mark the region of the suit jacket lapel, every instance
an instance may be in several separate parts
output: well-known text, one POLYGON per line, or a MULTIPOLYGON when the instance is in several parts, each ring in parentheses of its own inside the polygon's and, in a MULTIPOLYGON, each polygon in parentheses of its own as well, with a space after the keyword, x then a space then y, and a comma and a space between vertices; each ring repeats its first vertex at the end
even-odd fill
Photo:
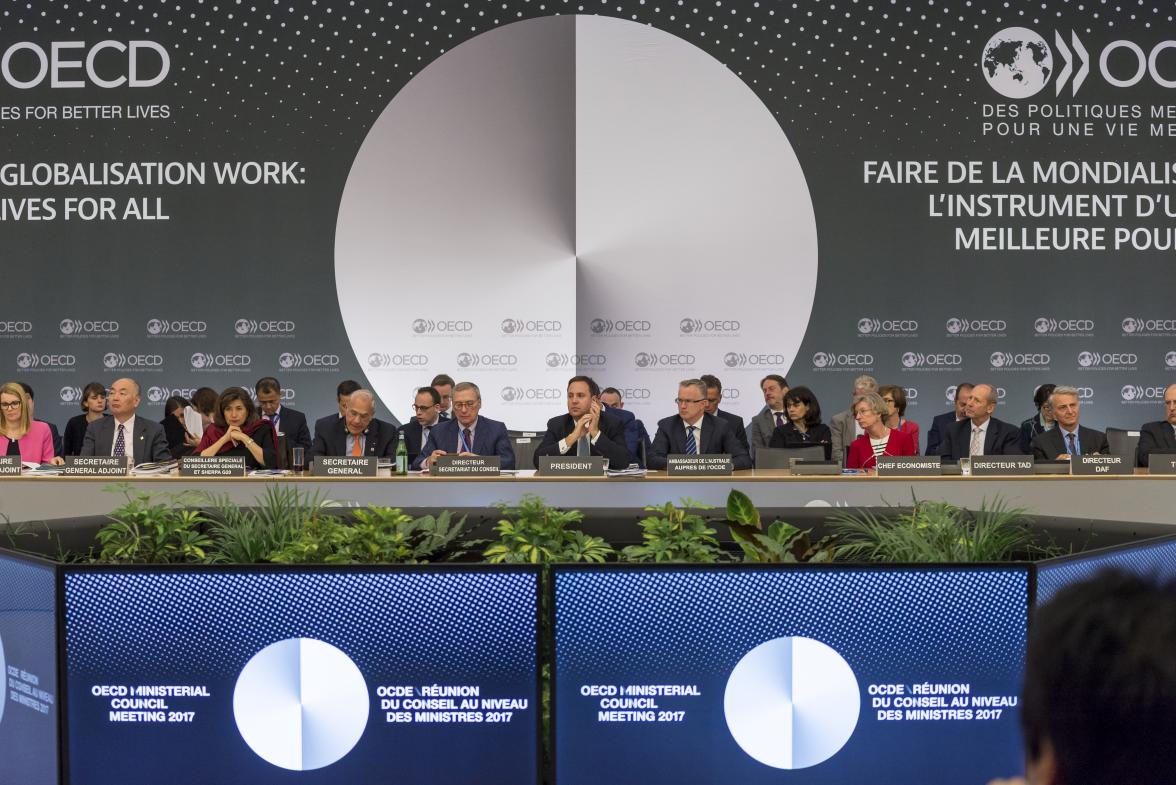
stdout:
POLYGON ((1164 435, 1164 442, 1168 448, 1176 450, 1176 434, 1170 424, 1165 421, 1161 425, 1164 435))

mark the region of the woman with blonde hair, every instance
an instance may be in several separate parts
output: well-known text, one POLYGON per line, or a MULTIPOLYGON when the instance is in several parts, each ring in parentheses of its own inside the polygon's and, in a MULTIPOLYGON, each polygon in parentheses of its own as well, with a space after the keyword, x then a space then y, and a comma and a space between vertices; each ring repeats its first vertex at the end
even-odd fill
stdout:
POLYGON ((47 463, 60 464, 65 462, 54 454, 52 436, 47 424, 33 419, 28 397, 21 385, 10 382, 0 386, 0 455, 19 456, 22 462, 40 464, 47 463))

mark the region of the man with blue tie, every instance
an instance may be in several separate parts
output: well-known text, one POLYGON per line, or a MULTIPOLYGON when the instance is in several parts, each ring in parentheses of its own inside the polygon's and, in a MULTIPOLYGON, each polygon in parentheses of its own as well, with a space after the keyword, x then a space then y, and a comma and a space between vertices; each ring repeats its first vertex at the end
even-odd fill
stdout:
POLYGON ((1034 459, 1039 460, 1069 460, 1072 455, 1108 454, 1111 450, 1104 432, 1079 426, 1080 407, 1077 389, 1071 386, 1057 386, 1049 399, 1054 412, 1056 427, 1035 437, 1032 443, 1034 459))
POLYGON ((648 469, 666 469, 669 454, 699 455, 706 454, 731 454, 733 469, 751 469, 751 459, 747 450, 742 445, 727 422, 706 412, 707 387, 705 382, 698 379, 690 379, 680 382, 676 402, 679 414, 660 420, 648 458, 648 469))
POLYGON ((151 420, 136 417, 136 411, 141 399, 139 385, 131 379, 123 378, 115 381, 110 388, 107 399, 112 416, 98 419, 89 423, 84 437, 81 456, 131 456, 135 465, 147 462, 161 462, 171 460, 162 425, 151 420))
POLYGON ((479 387, 471 382, 462 382, 453 387, 452 400, 453 419, 442 422, 432 429, 423 449, 412 465, 413 470, 420 469, 440 456, 448 454, 498 456, 502 470, 513 470, 517 464, 505 423, 479 416, 482 401, 479 387))

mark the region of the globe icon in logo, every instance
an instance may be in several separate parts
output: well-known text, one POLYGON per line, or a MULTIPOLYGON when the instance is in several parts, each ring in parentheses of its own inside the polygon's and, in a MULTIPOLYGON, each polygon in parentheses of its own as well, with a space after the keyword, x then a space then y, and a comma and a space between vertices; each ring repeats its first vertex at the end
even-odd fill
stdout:
POLYGON ((461 367, 469 367, 473 362, 473 358, 471 354, 462 352, 464 353, 459 354, 457 358, 457 364, 461 367))
POLYGON ((1007 98, 1015 99, 1033 96, 1044 88, 1052 73, 1053 67, 1052 50, 1046 41, 1034 31, 1021 27, 1011 27, 1000 31, 991 37, 983 49, 981 68, 990 87, 1007 98))
POLYGON ((602 319, 597 318, 592 320, 590 323, 590 330, 594 333, 598 334, 604 332, 606 328, 606 322, 602 319))
POLYGON ((960 333, 964 327, 964 322, 957 318, 950 318, 946 323, 946 328, 949 333, 956 334, 960 333))
POLYGON ((155 403, 161 403, 167 396, 167 389, 157 386, 153 386, 148 389, 148 394, 147 396, 149 401, 155 403))
POLYGON ((501 395, 502 399, 506 402, 510 402, 516 400, 520 395, 521 391, 517 388, 512 387, 502 388, 501 395))
POLYGON ((64 335, 71 335, 75 330, 75 323, 69 319, 64 319, 59 323, 60 332, 64 335))
POLYGON ((1078 362, 1081 367, 1089 367, 1093 365, 1095 361, 1095 357, 1091 352, 1085 351, 1078 354, 1078 362))
POLYGON ((546 356, 546 362, 547 366, 552 368, 559 367, 562 363, 563 358, 560 354, 552 352, 546 356))
POLYGON ((62 402, 71 403, 80 400, 81 395, 79 388, 67 386, 60 389, 60 399, 62 402))
POLYGON ((243 335, 249 333, 251 328, 251 323, 246 319, 238 319, 235 323, 234 328, 236 333, 243 335))
POLYGON ((281 354, 279 357, 279 365, 283 368, 291 368, 295 363, 295 358, 293 354, 287 352, 281 354))
POLYGON ((735 367, 739 365, 741 361, 741 356, 738 354, 733 352, 729 352, 724 355, 724 364, 728 367, 735 367))
POLYGON ((158 319, 150 319, 147 324, 147 330, 149 334, 156 335, 160 334, 163 331, 164 325, 162 321, 158 319))
POLYGON ((208 362, 208 357, 201 353, 194 353, 191 358, 191 366, 195 369, 205 368, 208 362))
POLYGON ((27 368, 31 366, 33 362, 33 358, 31 354, 27 353, 22 353, 17 356, 16 364, 21 368, 27 368))
POLYGON ((913 367, 917 365, 919 361, 919 358, 917 354, 912 352, 907 352, 902 355, 901 361, 904 367, 913 367))
POLYGON ((637 368, 642 368, 649 367, 653 362, 653 357, 648 353, 644 352, 640 352, 635 355, 634 361, 637 368))
POLYGON ((368 359, 368 363, 370 367, 377 368, 383 366, 383 358, 381 354, 377 353, 370 353, 368 359))
POLYGON ((1135 387, 1131 385, 1125 385, 1121 391, 1122 400, 1129 401, 1135 400, 1137 395, 1137 391, 1135 387))
POLYGON ((425 332, 428 328, 428 322, 423 319, 415 319, 412 325, 412 331, 419 334, 425 332))
POLYGON ((945 390, 945 399, 948 404, 954 403, 956 396, 958 388, 954 385, 948 386, 945 390))
POLYGON ((1165 362, 1167 366, 1171 368, 1176 367, 1176 351, 1170 351, 1165 356, 1165 362))
POLYGON ((868 318, 863 318, 858 321, 857 326, 858 332, 862 334, 867 334, 872 332, 873 326, 872 320, 868 318))
POLYGON ((1139 327, 1139 320, 1132 317, 1128 317, 1122 320, 1122 331, 1126 333, 1135 333, 1139 327))
POLYGON ((1036 333, 1045 333, 1050 331, 1050 321, 1046 318, 1043 317, 1036 320, 1034 325, 1036 333))
POLYGON ((694 332, 694 321, 688 318, 680 320, 680 332, 688 334, 694 332))
POLYGON ((830 355, 824 352, 818 352, 814 354, 812 359, 814 367, 819 368, 828 367, 831 361, 830 355))
POLYGON ((999 352, 993 352, 990 358, 990 364, 995 368, 1002 368, 1006 363, 1006 358, 1004 354, 999 352))
POLYGON ((118 365, 119 359, 117 354, 113 353, 108 353, 104 355, 103 361, 105 368, 114 368, 118 365))
POLYGON ((517 326, 516 321, 512 319, 504 319, 501 325, 501 329, 503 333, 510 334, 516 332, 517 326))

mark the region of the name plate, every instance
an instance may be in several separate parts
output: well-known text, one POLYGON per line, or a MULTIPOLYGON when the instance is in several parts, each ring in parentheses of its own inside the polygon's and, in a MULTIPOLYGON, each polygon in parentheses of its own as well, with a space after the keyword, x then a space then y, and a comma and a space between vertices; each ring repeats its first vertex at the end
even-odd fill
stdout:
POLYGON ((842 468, 839 462, 835 461, 806 461, 793 459, 791 463, 791 474, 797 476, 840 476, 842 468))
POLYGON ((197 478, 244 477, 246 473, 245 456, 185 456, 180 458, 180 469, 178 474, 182 477, 197 478))
POLYGON ((1134 458, 1122 455, 1081 455, 1071 457, 1071 474, 1077 476, 1108 475, 1130 475, 1134 473, 1134 458))
POLYGON ((607 462, 606 458, 598 456, 594 457, 580 456, 540 456, 538 466, 538 476, 580 477, 600 477, 605 474, 607 462))
POLYGON ((501 458, 497 456, 476 456, 444 455, 437 458, 430 469, 430 474, 434 476, 456 477, 465 476, 498 476, 501 472, 501 458))
POLYGON ((731 455, 727 454, 711 454, 707 455, 668 455, 667 460, 667 476, 730 476, 733 472, 733 465, 731 455))
POLYGON ((1149 474, 1176 474, 1176 454, 1151 453, 1149 456, 1149 474))
POLYGON ((0 456, 0 476, 19 476, 22 469, 22 465, 20 456, 0 456))
POLYGON ((942 472, 942 460, 940 456, 882 456, 876 459, 877 472, 879 476, 940 476, 942 472))
POLYGON ((973 476, 987 476, 1034 475, 1034 462, 1031 456, 973 456, 971 460, 971 472, 973 476))
POLYGON ((312 459, 311 475, 318 477, 377 477, 378 458, 374 456, 319 456, 312 459))
POLYGON ((128 472, 127 458, 119 456, 94 456, 90 457, 74 456, 64 457, 63 476, 111 477, 118 476, 126 476, 128 472))

